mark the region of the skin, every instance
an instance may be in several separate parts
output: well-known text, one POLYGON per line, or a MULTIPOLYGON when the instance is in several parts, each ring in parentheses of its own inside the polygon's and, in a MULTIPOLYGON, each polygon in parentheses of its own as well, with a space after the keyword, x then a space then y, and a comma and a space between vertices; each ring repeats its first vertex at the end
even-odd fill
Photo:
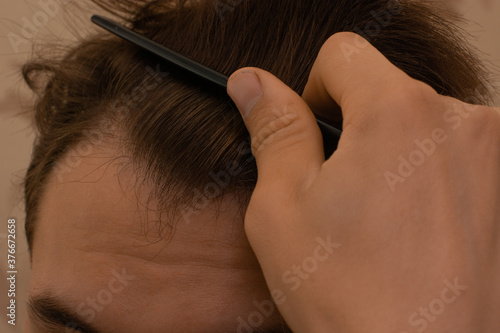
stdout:
POLYGON ((270 289, 282 289, 288 301, 278 306, 293 332, 359 332, 494 333, 500 331, 500 245, 500 148, 500 113, 498 109, 467 104, 455 99, 438 95, 432 88, 407 76, 361 37, 352 33, 338 33, 327 41, 316 60, 303 95, 299 96, 269 73, 255 68, 246 68, 232 75, 228 84, 228 91, 241 112, 251 136, 258 169, 258 182, 246 213, 245 230, 262 267, 270 289), (326 162, 321 147, 321 137, 312 112, 338 112, 340 105, 344 119, 343 134, 337 151, 326 162), (283 274, 295 266, 306 267, 310 272, 295 291, 287 285, 283 274), (339 245, 328 257, 318 260, 315 251, 319 238, 329 237, 339 245), (407 159, 419 149, 420 153, 412 172, 398 172, 399 155, 407 159), (414 140, 434 140, 434 149, 418 148, 414 140), (386 172, 398 173, 401 180, 390 186, 386 172))
MULTIPOLYGON (((94 326, 105 332, 236 332, 239 317, 246 319, 256 308, 253 302, 269 300, 270 296, 257 261, 244 233, 242 215, 232 198, 227 196, 220 203, 221 213, 215 218, 215 204, 191 216, 191 223, 178 222, 174 233, 166 228, 161 237, 159 231, 164 222, 158 224, 154 199, 149 202, 149 213, 145 208, 150 190, 147 184, 139 187, 136 183, 137 175, 132 173, 126 158, 120 158, 120 150, 117 144, 108 143, 97 146, 60 181, 54 174, 50 179, 40 207, 33 247, 30 293, 33 297, 47 292, 58 296, 74 309, 83 303, 80 313, 94 326), (87 312, 92 308, 87 297, 97 298, 101 290, 114 290, 112 301, 96 310, 93 317, 87 312), (113 270, 129 277, 126 283, 109 282, 114 279, 113 270)), ((281 327, 283 321, 275 309, 258 328, 264 329, 274 326, 281 327)), ((63 327, 52 331, 32 320, 27 324, 25 332, 64 332, 63 327)))

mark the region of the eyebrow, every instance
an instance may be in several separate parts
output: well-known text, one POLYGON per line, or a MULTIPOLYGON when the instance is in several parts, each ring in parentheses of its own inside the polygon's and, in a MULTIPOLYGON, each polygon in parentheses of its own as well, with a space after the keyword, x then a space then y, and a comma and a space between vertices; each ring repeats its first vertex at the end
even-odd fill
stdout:
POLYGON ((41 324, 45 328, 53 329, 58 328, 65 328, 72 329, 77 332, 88 333, 102 333, 102 332, 89 324, 77 314, 75 310, 61 299, 46 293, 39 295, 30 297, 28 303, 28 310, 30 319, 36 324, 41 324))
MULTIPOLYGON (((28 303, 28 310, 30 319, 36 324, 41 324, 45 328, 51 329, 64 328, 69 328, 82 333, 102 333, 104 332, 87 323, 68 305, 60 298, 53 296, 48 293, 45 293, 40 295, 30 297, 28 303)), ((256 333, 287 333, 292 332, 283 319, 282 318, 280 323, 276 323, 272 326, 268 328, 262 328, 258 327, 253 331, 256 333)))

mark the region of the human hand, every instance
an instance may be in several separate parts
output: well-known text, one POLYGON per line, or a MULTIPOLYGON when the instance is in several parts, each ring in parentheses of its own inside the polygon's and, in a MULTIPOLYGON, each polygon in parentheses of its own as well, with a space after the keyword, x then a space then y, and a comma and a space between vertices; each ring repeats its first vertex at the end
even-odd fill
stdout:
POLYGON ((229 79, 228 90, 242 114, 252 138, 252 149, 257 161, 258 181, 245 217, 245 231, 262 267, 268 285, 283 316, 294 332, 455 332, 500 332, 500 183, 500 110, 484 106, 477 106, 439 95, 430 87, 406 75, 369 44, 347 60, 339 45, 352 45, 355 38, 362 38, 352 33, 340 33, 331 37, 324 45, 315 63, 302 98, 268 72, 254 68, 241 69, 229 79), (338 111, 341 106, 343 121, 343 132, 337 151, 325 162, 321 135, 311 110, 321 113, 338 111))

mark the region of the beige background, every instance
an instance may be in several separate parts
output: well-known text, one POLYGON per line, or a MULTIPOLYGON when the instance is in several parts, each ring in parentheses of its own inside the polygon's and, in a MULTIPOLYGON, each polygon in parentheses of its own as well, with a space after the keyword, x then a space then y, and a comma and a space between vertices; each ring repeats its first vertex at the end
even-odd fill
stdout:
MULTIPOLYGON (((20 43, 16 50, 7 38, 9 33, 20 35, 26 20, 32 22, 38 18, 42 25, 34 33, 36 39, 47 36, 51 39, 67 38, 72 35, 64 28, 66 16, 62 8, 68 4, 75 5, 69 0, 33 0, 27 1, 1 0, 0 7, 0 175, 0 276, 6 276, 7 245, 6 240, 7 218, 17 219, 17 288, 16 298, 18 311, 15 328, 7 324, 6 309, 8 303, 6 279, 2 278, 0 285, 0 332, 10 333, 21 332, 25 315, 25 304, 30 273, 27 250, 23 233, 23 215, 21 181, 29 161, 33 136, 28 115, 21 115, 22 111, 28 110, 30 96, 23 85, 19 72, 20 66, 30 54, 31 48, 30 43, 20 43), (51 14, 44 17, 50 19, 44 24, 40 3, 57 3, 58 7, 50 7, 51 14)), ((465 17, 477 23, 470 23, 465 27, 478 38, 473 42, 484 54, 487 59, 500 67, 500 0, 449 0, 465 17)), ((78 11, 84 19, 76 23, 81 27, 85 26, 89 13, 78 11)), ((75 11, 74 7, 66 7, 66 11, 75 11)), ((496 105, 500 105, 499 97, 496 105)))

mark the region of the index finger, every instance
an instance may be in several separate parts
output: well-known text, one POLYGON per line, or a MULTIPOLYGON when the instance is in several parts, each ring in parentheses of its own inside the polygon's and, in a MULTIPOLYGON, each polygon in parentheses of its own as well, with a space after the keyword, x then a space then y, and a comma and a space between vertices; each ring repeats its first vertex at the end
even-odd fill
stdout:
POLYGON ((344 126, 351 121, 357 106, 364 107, 369 106, 383 95, 388 93, 396 87, 406 83, 415 83, 415 80, 394 65, 382 54, 364 38, 354 33, 348 32, 343 32, 332 35, 325 43, 321 49, 311 71, 308 82, 303 92, 302 97, 315 114, 327 119, 336 120, 342 115, 344 119, 344 126))

